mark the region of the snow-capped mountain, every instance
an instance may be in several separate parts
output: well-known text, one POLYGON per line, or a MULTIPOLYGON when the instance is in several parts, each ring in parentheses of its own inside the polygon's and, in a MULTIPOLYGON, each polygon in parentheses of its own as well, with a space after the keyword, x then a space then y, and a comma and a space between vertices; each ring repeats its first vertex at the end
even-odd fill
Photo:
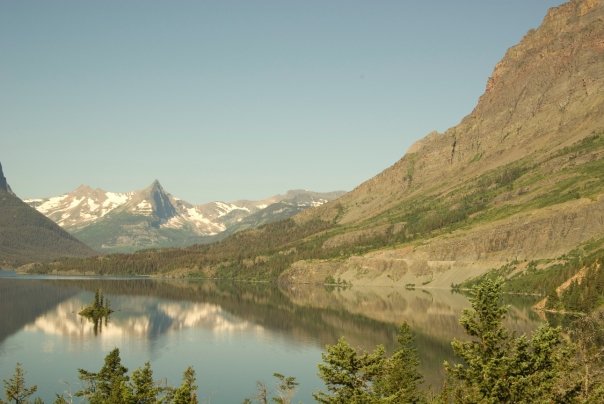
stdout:
POLYGON ((31 199, 26 202, 92 247, 102 251, 125 251, 152 247, 181 246, 206 241, 219 234, 229 234, 233 232, 289 217, 307 208, 320 205, 340 196, 343 192, 317 193, 306 191, 289 191, 284 195, 277 195, 260 201, 212 202, 201 205, 194 205, 171 195, 163 189, 159 181, 155 180, 149 187, 138 191, 122 193, 109 192, 83 185, 71 192, 60 196, 42 199, 31 199))
POLYGON ((114 209, 123 205, 131 199, 133 193, 119 193, 107 192, 98 188, 94 189, 85 185, 81 185, 70 193, 54 197, 42 199, 29 199, 24 201, 33 207, 67 230, 72 230, 80 228, 98 220, 114 209))

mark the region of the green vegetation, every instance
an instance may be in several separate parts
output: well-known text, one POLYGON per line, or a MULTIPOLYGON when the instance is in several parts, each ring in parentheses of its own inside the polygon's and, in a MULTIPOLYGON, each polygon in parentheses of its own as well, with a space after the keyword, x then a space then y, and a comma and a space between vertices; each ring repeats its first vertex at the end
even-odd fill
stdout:
MULTIPOLYGON (((26 387, 25 382, 25 373, 20 363, 17 363, 15 369, 14 375, 8 380, 3 380, 5 395, 8 403, 27 403, 29 397, 33 395, 37 390, 37 386, 26 387)), ((5 403, 0 399, 0 404, 5 403)))
POLYGON ((350 288, 352 286, 351 282, 345 280, 340 278, 341 277, 335 278, 331 275, 329 275, 325 278, 324 283, 324 287, 329 291, 337 290, 346 289, 350 288))
MULTIPOLYGON (((131 377, 127 375, 128 369, 122 365, 119 350, 115 347, 105 358, 103 367, 97 372, 92 372, 82 369, 78 369, 79 377, 85 387, 74 394, 85 399, 92 404, 119 403, 130 404, 153 403, 188 404, 197 403, 197 387, 195 383, 195 372, 190 366, 184 371, 182 384, 175 388, 153 380, 153 372, 148 362, 141 368, 137 369, 132 373, 131 377)), ((56 403, 68 402, 63 396, 58 396, 56 403)))
POLYGON ((274 373, 273 375, 277 380, 276 392, 272 397, 268 387, 264 382, 257 382, 257 395, 253 398, 248 398, 244 399, 243 404, 252 404, 255 399, 260 404, 267 404, 270 402, 274 402, 278 404, 291 404, 296 391, 296 389, 299 384, 294 377, 289 376, 285 376, 279 373, 274 373))
POLYGON ((585 272, 583 276, 573 280, 567 288, 563 290, 560 296, 554 289, 548 295, 546 308, 558 311, 585 313, 591 312, 604 304, 604 258, 600 257, 590 265, 585 268, 585 272))
POLYGON ((46 217, 13 195, 0 190, 0 266, 13 267, 34 261, 43 261, 71 255, 76 256, 88 256, 93 255, 94 251, 87 247, 46 217))
POLYGON ((93 303, 81 310, 78 314, 88 319, 94 323, 94 332, 96 336, 102 328, 103 320, 107 323, 110 315, 113 311, 110 307, 110 303, 108 299, 105 298, 100 289, 96 289, 95 296, 93 303))
POLYGON ((453 365, 445 364, 451 382, 444 393, 458 402, 485 402, 489 403, 508 402, 562 402, 575 394, 572 386, 567 389, 563 382, 568 376, 565 371, 569 353, 564 345, 560 329, 545 325, 538 329, 530 339, 525 336, 516 337, 503 327, 503 321, 506 317, 507 309, 501 302, 501 281, 487 280, 477 288, 471 300, 473 310, 466 310, 459 321, 472 340, 468 341, 453 341, 452 345, 456 354, 462 359, 461 363, 453 365))
POLYGON ((113 311, 110 307, 110 303, 108 299, 105 298, 101 290, 97 288, 95 295, 94 302, 90 305, 81 310, 78 314, 87 318, 92 319, 96 319, 105 318, 109 316, 113 311))
POLYGON ((597 239, 584 244, 566 254, 551 260, 546 260, 525 262, 513 261, 499 268, 490 271, 478 277, 457 285, 451 285, 454 290, 470 289, 487 280, 493 280, 501 277, 505 279, 503 287, 504 293, 535 294, 552 297, 548 304, 548 309, 557 309, 567 311, 576 311, 587 312, 600 305, 604 294, 604 289, 601 284, 600 273, 604 259, 604 239, 597 239), (582 270, 586 270, 589 275, 587 282, 576 280, 559 296, 555 289, 577 274, 582 270), (578 292, 581 288, 586 288, 590 291, 578 292), (588 299, 590 303, 580 303, 579 300, 586 302, 588 299), (517 269, 525 265, 523 270, 517 269))

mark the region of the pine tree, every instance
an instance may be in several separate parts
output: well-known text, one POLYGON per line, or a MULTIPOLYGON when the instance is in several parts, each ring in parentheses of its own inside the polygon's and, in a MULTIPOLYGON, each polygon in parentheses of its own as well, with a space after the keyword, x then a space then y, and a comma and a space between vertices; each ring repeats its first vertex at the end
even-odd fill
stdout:
POLYGON ((366 403, 375 402, 378 396, 374 389, 374 383, 381 374, 384 360, 384 350, 383 346, 378 346, 373 353, 365 353, 357 354, 356 350, 350 346, 344 338, 340 338, 336 344, 327 346, 327 353, 322 354, 324 364, 319 364, 319 375, 326 385, 330 393, 318 392, 313 395, 318 402, 327 404, 340 403, 366 403))
POLYGON ((84 397, 88 399, 92 404, 110 402, 121 403, 129 401, 130 393, 127 383, 128 379, 127 372, 127 368, 122 365, 120 355, 119 349, 115 348, 105 357, 103 366, 98 373, 89 372, 83 369, 78 370, 80 379, 85 383, 86 387, 82 390, 76 392, 76 396, 84 397))
POLYGON ((193 367, 189 367, 184 371, 182 383, 177 389, 175 389, 170 403, 177 404, 198 404, 197 393, 197 388, 195 374, 193 367))
POLYGON ((160 388, 155 383, 153 379, 153 372, 149 362, 146 362, 144 366, 135 370, 132 374, 131 379, 131 387, 132 393, 131 402, 134 404, 148 404, 157 402, 157 397, 160 392, 160 388))
POLYGON ((419 359, 417 351, 414 345, 414 338, 411 329, 407 323, 403 323, 399 330, 398 339, 399 347, 391 356, 385 360, 381 377, 376 382, 376 388, 383 402, 392 403, 417 403, 423 401, 423 395, 419 388, 423 378, 419 372, 418 368, 419 364, 419 359))
POLYGON ((8 403, 14 402, 16 404, 27 403, 29 397, 37 391, 37 386, 26 387, 25 382, 25 373, 20 363, 16 363, 15 371, 11 379, 7 380, 3 380, 6 399, 8 400, 8 403))
POLYGON ((274 373, 273 375, 278 381, 276 397, 273 397, 273 401, 278 404, 290 404, 295 393, 296 388, 299 384, 294 377, 288 376, 287 377, 279 373, 274 373))
POLYGON ((486 280, 475 288, 475 295, 471 298, 472 310, 465 310, 460 320, 461 324, 472 339, 468 341, 453 340, 452 344, 454 351, 464 361, 453 366, 445 365, 450 377, 449 381, 451 385, 444 391, 443 396, 452 395, 455 402, 465 403, 536 402, 555 402, 570 399, 576 394, 575 387, 571 386, 566 391, 562 382, 565 373, 563 369, 569 357, 562 340, 560 329, 546 325, 537 330, 531 339, 524 336, 518 337, 513 336, 504 328, 503 323, 507 309, 501 302, 502 280, 486 280))

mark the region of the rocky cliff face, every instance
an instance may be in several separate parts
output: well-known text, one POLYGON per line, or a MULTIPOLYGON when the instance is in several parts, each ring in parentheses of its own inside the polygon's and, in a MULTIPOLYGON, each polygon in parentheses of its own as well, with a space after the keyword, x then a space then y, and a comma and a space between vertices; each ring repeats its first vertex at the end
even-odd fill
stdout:
POLYGON ((405 231, 410 223, 397 221, 416 204, 423 203, 427 208, 416 213, 423 218, 433 216, 437 222, 464 204, 470 213, 461 229, 442 234, 436 232, 413 244, 351 258, 336 266, 331 262, 298 262, 283 278, 298 277, 314 264, 319 265, 308 273, 335 273, 346 279, 381 284, 434 282, 430 285, 446 286, 516 258, 529 259, 555 256, 591 239, 604 236, 602 163, 604 152, 604 0, 574 0, 549 11, 539 28, 528 32, 519 44, 510 48, 495 68, 475 109, 456 126, 443 133, 432 133, 412 146, 401 160, 340 199, 313 212, 304 212, 296 218, 300 224, 316 218, 333 220, 346 229, 324 243, 324 248, 361 242, 381 232, 405 231), (497 176, 511 176, 507 185, 501 185, 508 180, 492 180, 497 176))
POLYGON ((2 191, 12 193, 12 191, 6 180, 5 176, 4 176, 1 164, 0 165, 0 191, 2 191))
MULTIPOLYGON (((539 28, 528 32, 519 44, 509 49, 503 59, 497 64, 475 109, 456 126, 443 133, 431 133, 411 147, 405 156, 391 167, 363 184, 340 200, 347 212, 339 218, 341 223, 354 222, 387 210, 405 198, 426 191, 427 187, 451 187, 490 169, 532 154, 539 158, 554 150, 563 147, 591 134, 594 129, 604 128, 604 0, 575 0, 550 10, 539 28)), ((327 217, 333 216, 329 204, 322 213, 327 217)))

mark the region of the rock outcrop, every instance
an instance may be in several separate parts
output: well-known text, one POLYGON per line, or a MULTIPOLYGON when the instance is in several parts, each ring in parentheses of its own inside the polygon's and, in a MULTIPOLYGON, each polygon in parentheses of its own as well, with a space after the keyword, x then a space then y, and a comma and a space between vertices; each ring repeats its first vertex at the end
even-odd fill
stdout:
POLYGON ((12 193, 12 191, 9 185, 8 184, 6 179, 3 173, 2 166, 0 162, 0 191, 12 193))

